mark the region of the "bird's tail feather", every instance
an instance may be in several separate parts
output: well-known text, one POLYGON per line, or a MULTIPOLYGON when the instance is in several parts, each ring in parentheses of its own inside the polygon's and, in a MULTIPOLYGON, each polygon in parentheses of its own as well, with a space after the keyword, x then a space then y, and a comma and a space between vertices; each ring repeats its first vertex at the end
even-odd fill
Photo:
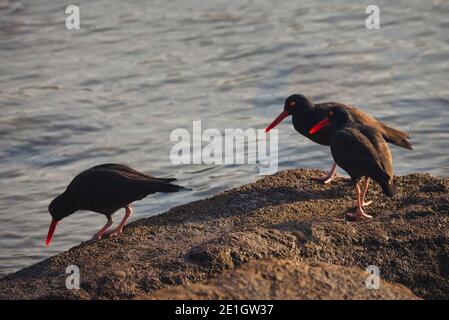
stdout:
POLYGON ((173 184, 167 183, 165 187, 163 192, 176 192, 187 189, 185 187, 173 184))
POLYGON ((384 133, 383 135, 386 142, 411 150, 413 150, 413 149, 411 142, 407 139, 410 139, 410 135, 407 133, 397 129, 388 126, 382 123, 381 123, 384 133))
POLYGON ((395 196, 396 195, 398 191, 393 179, 390 180, 382 184, 381 185, 382 190, 385 195, 391 197, 395 196))
POLYGON ((193 190, 179 185, 174 184, 170 183, 177 180, 176 178, 159 178, 153 177, 151 178, 149 186, 154 189, 156 183, 158 192, 162 192, 167 193, 176 192, 184 190, 186 190, 184 191, 193 190))
POLYGON ((178 180, 175 178, 157 178, 158 180, 163 181, 168 183, 178 180))

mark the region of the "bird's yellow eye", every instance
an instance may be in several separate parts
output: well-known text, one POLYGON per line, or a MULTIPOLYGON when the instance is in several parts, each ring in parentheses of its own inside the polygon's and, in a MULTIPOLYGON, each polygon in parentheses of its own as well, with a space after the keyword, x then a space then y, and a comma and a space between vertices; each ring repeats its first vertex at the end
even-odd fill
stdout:
POLYGON ((294 101, 292 101, 288 104, 292 107, 294 107, 296 104, 296 102, 294 101))
POLYGON ((332 116, 334 115, 334 112, 333 111, 329 111, 329 115, 332 116))

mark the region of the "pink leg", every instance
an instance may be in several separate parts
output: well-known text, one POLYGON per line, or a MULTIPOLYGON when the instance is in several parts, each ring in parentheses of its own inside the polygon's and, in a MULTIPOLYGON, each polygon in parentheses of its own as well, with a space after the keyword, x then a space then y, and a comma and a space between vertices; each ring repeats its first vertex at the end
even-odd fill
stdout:
POLYGON ((365 213, 364 208, 363 210, 362 203, 363 199, 362 198, 362 194, 359 186, 357 182, 356 184, 355 189, 356 190, 357 198, 357 209, 355 213, 347 213, 347 217, 348 216, 352 218, 365 218, 372 219, 372 216, 365 213))
POLYGON ((325 184, 330 183, 334 178, 336 171, 337 165, 334 161, 332 168, 331 169, 326 176, 322 177, 313 177, 312 179, 317 181, 321 181, 325 184))
POLYGON ((124 217, 120 223, 112 232, 108 233, 110 237, 112 237, 122 233, 123 229, 124 226, 129 217, 130 217, 132 213, 132 209, 129 204, 128 206, 125 207, 126 212, 124 217))
POLYGON ((108 217, 107 223, 96 233, 92 236, 91 240, 97 240, 101 239, 106 230, 113 224, 113 221, 111 217, 108 217))
MULTIPOLYGON (((372 201, 369 201, 365 202, 365 197, 369 186, 370 180, 370 178, 368 177, 366 177, 364 183, 364 185, 361 197, 362 201, 362 207, 365 207, 370 205, 371 203, 372 205, 372 201)), ((356 201, 356 206, 358 205, 356 201)))
POLYGON ((367 191, 369 187, 370 182, 370 178, 366 176, 365 183, 361 198, 362 200, 362 205, 363 207, 368 206, 373 203, 371 202, 373 201, 369 201, 365 202, 365 198, 367 191))

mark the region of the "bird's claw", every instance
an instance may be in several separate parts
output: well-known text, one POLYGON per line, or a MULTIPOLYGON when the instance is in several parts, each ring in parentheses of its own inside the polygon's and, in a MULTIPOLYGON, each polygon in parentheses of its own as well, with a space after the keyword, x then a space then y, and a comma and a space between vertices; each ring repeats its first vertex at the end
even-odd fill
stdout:
POLYGON ((362 210, 357 210, 357 211, 353 213, 351 212, 346 214, 348 217, 356 219, 359 218, 366 219, 370 219, 374 218, 372 216, 367 214, 362 210))
MULTIPOLYGON (((372 201, 366 201, 368 202, 363 202, 362 207, 366 207, 372 204, 374 202, 372 201)), ((355 205, 357 206, 357 202, 355 205)))
POLYGON ((107 233, 107 234, 109 237, 110 238, 115 237, 113 236, 117 236, 122 233, 123 230, 114 230, 112 231, 107 233))
POLYGON ((324 182, 322 183, 327 184, 333 181, 334 177, 325 176, 323 177, 313 177, 310 179, 317 181, 324 182))
POLYGON ((88 241, 88 242, 100 240, 102 237, 102 235, 96 234, 94 234, 88 241))

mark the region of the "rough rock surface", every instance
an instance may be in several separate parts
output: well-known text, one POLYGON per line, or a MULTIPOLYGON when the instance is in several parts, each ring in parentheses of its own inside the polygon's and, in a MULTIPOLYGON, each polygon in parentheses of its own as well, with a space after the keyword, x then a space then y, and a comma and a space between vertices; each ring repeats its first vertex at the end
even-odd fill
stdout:
POLYGON ((350 221, 344 214, 354 208, 354 193, 351 185, 341 177, 328 186, 310 180, 311 176, 324 173, 314 170, 298 169, 280 172, 252 183, 219 194, 211 198, 176 207, 161 215, 135 221, 126 227, 124 233, 115 238, 79 245, 65 252, 0 279, 0 298, 7 299, 57 298, 64 299, 125 299, 152 293, 157 289, 199 282, 249 262, 269 258, 277 258, 308 263, 322 262, 364 270, 369 265, 378 265, 382 279, 409 287, 417 296, 424 298, 449 298, 449 179, 433 177, 427 174, 413 174, 396 178, 399 194, 393 199, 383 197, 378 186, 372 186, 366 198, 375 201, 366 211, 375 217, 370 221, 350 221), (70 263, 79 266, 81 273, 81 290, 67 290, 65 286, 65 269, 70 263))
POLYGON ((226 271, 205 283, 197 283, 185 286, 177 286, 158 290, 151 294, 138 297, 138 299, 167 299, 182 300, 191 299, 195 300, 206 299, 229 299, 234 300, 257 299, 265 300, 272 299, 284 300, 303 299, 343 299, 347 300, 380 299, 418 299, 409 289, 401 285, 388 283, 384 281, 380 283, 379 289, 367 289, 365 282, 368 275, 359 269, 351 267, 345 267, 329 264, 313 262, 309 264, 300 261, 277 259, 272 258, 249 262, 235 269, 226 271))

